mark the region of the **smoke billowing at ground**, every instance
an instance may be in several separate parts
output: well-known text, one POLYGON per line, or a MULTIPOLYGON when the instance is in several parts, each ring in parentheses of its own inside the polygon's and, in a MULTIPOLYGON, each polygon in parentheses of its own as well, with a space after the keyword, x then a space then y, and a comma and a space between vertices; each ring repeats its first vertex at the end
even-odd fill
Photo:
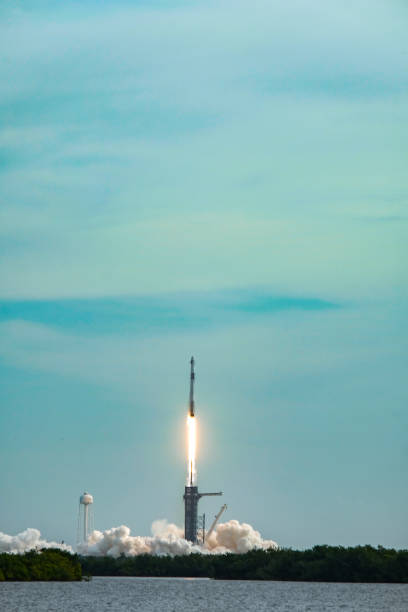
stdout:
POLYGON ((45 540, 41 538, 41 532, 37 529, 29 528, 14 536, 7 535, 7 534, 0 532, 0 553, 12 553, 16 554, 23 553, 30 550, 49 548, 56 548, 67 551, 73 552, 71 546, 61 543, 45 540))
MULTIPOLYGON (((108 556, 118 557, 122 554, 133 556, 142 554, 165 555, 181 555, 194 553, 211 554, 220 554, 228 552, 243 553, 253 549, 259 549, 278 548, 276 542, 269 540, 263 540, 259 532, 254 529, 251 525, 233 520, 218 525, 208 539, 204 545, 194 544, 185 540, 181 528, 164 520, 157 520, 152 523, 152 536, 132 536, 129 527, 123 525, 109 529, 103 532, 95 530, 89 536, 87 542, 78 545, 78 552, 85 555, 108 556)), ((29 528, 14 536, 0 532, 0 553, 22 554, 30 550, 40 550, 44 548, 56 548, 67 551, 73 552, 72 547, 66 544, 43 539, 39 530, 34 528, 29 528)))
POLYGON ((243 553, 256 548, 260 549, 277 548, 276 542, 269 540, 263 540, 259 532, 254 529, 251 525, 233 520, 218 525, 204 545, 192 543, 184 539, 182 529, 164 520, 158 520, 152 523, 152 536, 132 536, 128 527, 123 525, 109 529, 103 532, 93 531, 88 538, 87 542, 79 545, 78 552, 85 555, 110 556, 117 557, 121 555, 132 556, 143 554, 161 555, 165 554, 174 555, 181 555, 194 553, 213 554, 220 554, 228 552, 243 553))

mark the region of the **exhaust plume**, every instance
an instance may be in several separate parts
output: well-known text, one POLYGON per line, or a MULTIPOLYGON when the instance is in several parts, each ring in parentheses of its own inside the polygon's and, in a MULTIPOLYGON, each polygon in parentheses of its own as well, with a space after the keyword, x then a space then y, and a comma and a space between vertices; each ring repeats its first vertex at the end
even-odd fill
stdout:
MULTIPOLYGON (((154 521, 151 528, 152 536, 132 536, 129 527, 123 525, 106 530, 102 532, 95 530, 89 536, 86 542, 78 545, 78 553, 85 555, 106 556, 118 557, 122 554, 129 556, 134 556, 142 554, 163 555, 184 555, 194 553, 210 554, 235 553, 244 553, 254 549, 278 548, 276 542, 269 540, 263 540, 259 532, 254 529, 251 525, 233 520, 219 524, 204 545, 192 543, 184 539, 183 529, 163 519, 154 521)), ((40 550, 44 548, 56 548, 73 553, 72 547, 66 544, 43 539, 39 530, 34 528, 29 528, 14 536, 0 532, 0 553, 22 554, 31 550, 40 550)))
POLYGON ((71 546, 61 543, 45 540, 41 538, 41 534, 39 530, 34 528, 28 528, 15 536, 11 536, 4 533, 0 532, 0 553, 7 553, 20 554, 32 550, 39 550, 45 548, 56 548, 67 551, 72 553, 73 551, 71 546))
POLYGON ((187 486, 194 486, 196 483, 196 420, 194 416, 187 415, 187 426, 188 448, 188 465, 187 486))
POLYGON ((237 553, 244 553, 256 548, 260 549, 277 548, 277 543, 271 540, 263 540, 259 532, 253 529, 251 525, 233 520, 218 525, 204 545, 191 543, 183 538, 183 529, 165 520, 157 520, 152 523, 152 536, 131 536, 129 527, 123 525, 109 529, 103 532, 99 531, 92 531, 86 542, 78 546, 78 552, 85 555, 106 556, 118 557, 122 554, 132 556, 143 554, 164 555, 182 555, 194 553, 211 554, 218 554, 230 552, 237 553))

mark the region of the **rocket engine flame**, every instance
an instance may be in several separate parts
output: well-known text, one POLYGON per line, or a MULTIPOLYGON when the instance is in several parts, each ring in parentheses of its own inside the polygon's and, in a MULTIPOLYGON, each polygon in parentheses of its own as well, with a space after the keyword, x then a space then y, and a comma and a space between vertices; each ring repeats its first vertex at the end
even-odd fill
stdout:
POLYGON ((196 482, 196 421, 195 417, 189 414, 187 417, 188 455, 188 469, 187 486, 195 486, 196 482))

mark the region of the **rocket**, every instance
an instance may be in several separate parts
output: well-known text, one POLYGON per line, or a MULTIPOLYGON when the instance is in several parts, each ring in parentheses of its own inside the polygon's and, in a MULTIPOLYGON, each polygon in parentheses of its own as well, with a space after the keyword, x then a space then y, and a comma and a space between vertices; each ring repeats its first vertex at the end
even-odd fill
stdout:
POLYGON ((189 406, 189 414, 190 418, 195 416, 194 409, 194 382, 195 378, 194 365, 194 357, 191 357, 190 364, 191 368, 190 369, 190 385, 189 406))

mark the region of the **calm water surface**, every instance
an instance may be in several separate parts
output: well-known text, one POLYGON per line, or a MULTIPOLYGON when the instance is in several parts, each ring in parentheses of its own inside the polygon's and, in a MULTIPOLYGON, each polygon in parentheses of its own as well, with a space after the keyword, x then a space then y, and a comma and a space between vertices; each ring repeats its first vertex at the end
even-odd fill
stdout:
POLYGON ((234 612, 238 610, 253 611, 321 611, 326 610, 408 612, 408 585, 370 584, 350 584, 240 581, 220 581, 192 579, 116 578, 94 578, 91 582, 71 583, 0 583, 0 610, 5 612, 46 611, 64 612, 79 611, 113 612, 124 611, 169 612, 200 611, 234 612))

